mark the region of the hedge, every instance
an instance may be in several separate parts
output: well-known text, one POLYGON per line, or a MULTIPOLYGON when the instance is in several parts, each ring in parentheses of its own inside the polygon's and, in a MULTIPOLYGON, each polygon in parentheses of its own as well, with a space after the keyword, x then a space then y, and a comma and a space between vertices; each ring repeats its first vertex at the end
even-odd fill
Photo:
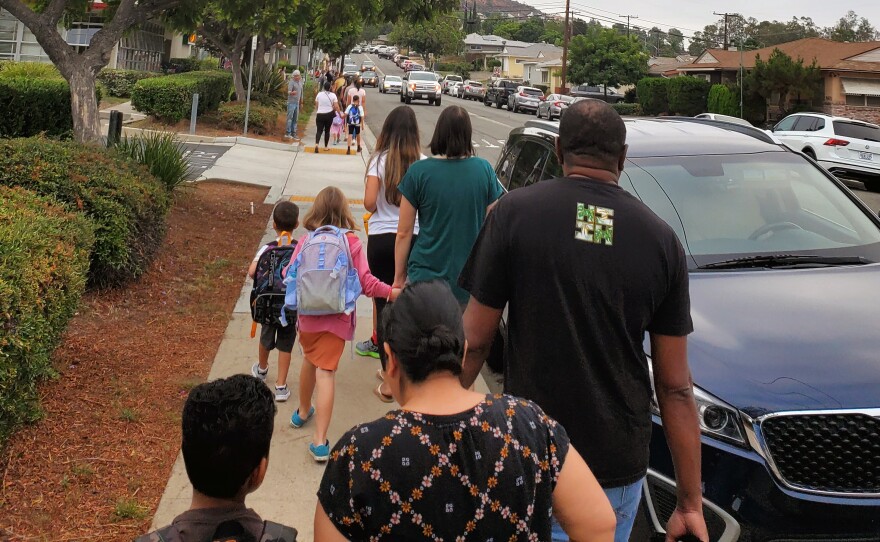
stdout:
POLYGON ((161 76, 160 73, 131 70, 103 69, 97 76, 99 82, 103 84, 110 96, 121 97, 130 97, 132 91, 136 83, 143 79, 151 78, 161 76))
POLYGON ((668 91, 668 83, 671 79, 661 78, 647 77, 640 80, 637 84, 637 93, 638 101, 645 115, 657 115, 669 112, 668 91))
POLYGON ((16 425, 37 420, 39 416, 37 385, 40 380, 52 375, 51 355, 76 307, 85 286, 90 252, 94 239, 91 223, 81 215, 65 211, 60 207, 24 189, 0 186, 0 449, 16 425))
MULTIPOLYGON (((257 104, 252 101, 248 119, 248 126, 249 132, 260 135, 270 133, 276 126, 279 113, 276 108, 264 106, 257 104)), ((218 127, 223 129, 240 131, 243 130, 244 124, 245 110, 246 106, 244 102, 229 102, 221 105, 218 112, 218 127)))
POLYGON ((640 116, 644 114, 640 105, 636 103, 616 103, 612 104, 612 108, 617 111, 619 115, 624 116, 640 116))
POLYGON ((198 114, 216 110, 222 102, 228 99, 232 89, 232 73, 217 71, 199 71, 170 75, 137 81, 131 96, 133 107, 139 111, 170 123, 175 123, 190 116, 193 93, 199 93, 198 114))
POLYGON ((59 78, 45 79, 38 79, 22 77, 0 77, 0 137, 27 137, 42 133, 55 137, 68 136, 73 129, 69 86, 65 80, 59 78))
POLYGON ((126 160, 113 151, 96 147, 36 138, 10 140, 0 140, 0 185, 19 186, 60 202, 69 210, 79 212, 89 218, 95 228, 95 242, 89 272, 89 285, 100 287, 114 286, 141 275, 147 268, 161 244, 165 231, 165 219, 171 198, 160 182, 141 166, 126 160))
POLYGON ((670 111, 679 115, 692 116, 706 112, 707 102, 709 92, 711 84, 704 79, 690 76, 681 76, 668 79, 668 101, 670 111))

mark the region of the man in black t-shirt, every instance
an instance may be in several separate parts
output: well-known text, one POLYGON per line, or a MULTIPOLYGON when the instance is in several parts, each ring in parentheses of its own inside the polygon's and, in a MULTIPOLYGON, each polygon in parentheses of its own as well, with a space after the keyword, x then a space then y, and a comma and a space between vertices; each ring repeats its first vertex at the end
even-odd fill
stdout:
POLYGON ((647 469, 651 421, 650 415, 651 381, 643 344, 646 331, 650 336, 655 386, 676 473, 679 503, 667 526, 667 541, 673 541, 688 532, 707 542, 708 537, 702 511, 700 472, 700 434, 687 357, 687 335, 693 330, 690 314, 686 256, 673 230, 638 199, 619 187, 618 179, 626 158, 626 129, 619 115, 605 102, 590 99, 570 106, 560 123, 556 153, 566 177, 544 181, 506 194, 487 218, 459 281, 471 296, 464 320, 469 347, 461 382, 470 387, 485 361, 504 307, 508 304, 509 356, 505 369, 505 392, 533 400, 562 424, 603 487, 619 518, 615 542, 628 541, 647 469))

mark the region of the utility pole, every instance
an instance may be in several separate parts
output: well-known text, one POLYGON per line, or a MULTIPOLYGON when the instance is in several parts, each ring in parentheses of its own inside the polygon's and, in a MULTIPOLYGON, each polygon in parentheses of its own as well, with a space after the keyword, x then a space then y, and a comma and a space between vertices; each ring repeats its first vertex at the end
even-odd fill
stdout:
POLYGON ((636 19, 640 18, 636 15, 619 15, 619 17, 628 19, 627 20, 627 37, 631 36, 630 35, 630 20, 632 19, 636 19))
POLYGON ((732 16, 737 15, 732 13, 723 13, 713 12, 713 15, 719 16, 723 16, 724 20, 723 41, 723 50, 729 50, 728 27, 728 18, 732 16))
POLYGON ((570 37, 569 17, 570 11, 570 0, 566 0, 565 10, 564 27, 562 62, 561 83, 561 92, 565 94, 567 71, 567 56, 570 37))

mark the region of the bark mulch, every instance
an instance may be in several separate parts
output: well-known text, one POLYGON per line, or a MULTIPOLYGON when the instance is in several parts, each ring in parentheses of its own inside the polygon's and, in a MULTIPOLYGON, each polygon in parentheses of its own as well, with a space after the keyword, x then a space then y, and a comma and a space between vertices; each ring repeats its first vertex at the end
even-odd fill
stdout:
POLYGON ((42 385, 43 420, 20 430, 10 440, 0 459, 0 540, 93 541, 129 541, 146 531, 165 486, 180 446, 180 413, 189 389, 206 379, 239 292, 246 269, 264 232, 272 206, 262 204, 267 189, 207 181, 181 192, 170 214, 168 236, 151 270, 138 281, 117 290, 88 292, 54 356, 59 378, 42 385), (254 201, 255 215, 249 211, 254 201))

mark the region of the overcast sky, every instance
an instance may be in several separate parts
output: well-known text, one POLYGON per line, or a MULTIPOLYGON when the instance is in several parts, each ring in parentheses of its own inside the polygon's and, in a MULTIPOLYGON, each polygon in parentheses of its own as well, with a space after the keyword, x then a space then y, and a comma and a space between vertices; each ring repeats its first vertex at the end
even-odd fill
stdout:
MULTIPOLYGON (((632 24, 649 28, 656 25, 664 30, 672 26, 680 29, 686 37, 719 19, 713 12, 741 13, 744 17, 753 17, 759 20, 789 20, 793 16, 810 16, 819 27, 831 26, 849 10, 855 11, 859 16, 868 18, 875 27, 880 26, 880 2, 876 0, 847 0, 840 3, 824 0, 772 0, 760 2, 755 0, 729 0, 713 2, 702 0, 629 0, 625 2, 600 2, 596 0, 570 0, 572 12, 581 12, 581 17, 592 15, 627 21, 618 15, 637 15, 640 19, 632 19, 632 24)), ((547 13, 564 13, 565 0, 524 0, 547 13)), ((611 24, 606 20, 603 24, 611 24)))

